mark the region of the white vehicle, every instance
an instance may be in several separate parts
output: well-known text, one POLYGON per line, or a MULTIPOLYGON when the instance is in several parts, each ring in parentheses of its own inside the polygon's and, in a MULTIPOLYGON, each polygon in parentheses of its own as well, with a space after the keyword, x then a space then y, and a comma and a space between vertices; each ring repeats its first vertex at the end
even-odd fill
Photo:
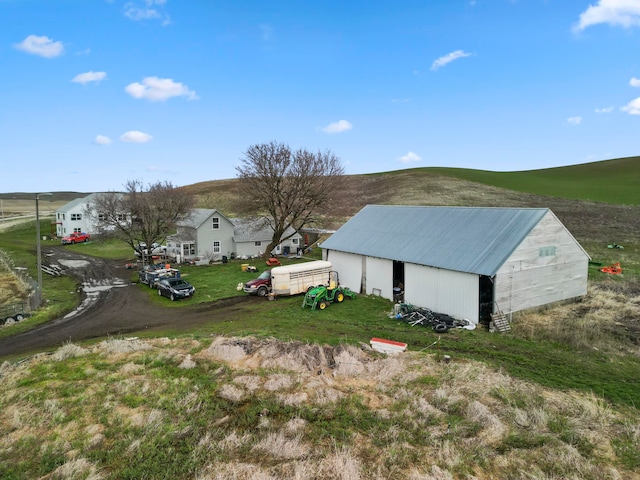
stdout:
POLYGON ((153 243, 152 246, 151 253, 149 253, 145 243, 140 243, 135 251, 135 256, 140 256, 141 252, 145 255, 166 255, 167 247, 163 245, 157 243, 153 243))
POLYGON ((259 277, 246 283, 243 288, 246 293, 255 294, 262 296, 269 294, 276 295, 294 295, 307 292, 310 288, 321 285, 329 285, 332 264, 328 261, 312 261, 290 265, 274 267, 270 271, 266 271, 259 277))

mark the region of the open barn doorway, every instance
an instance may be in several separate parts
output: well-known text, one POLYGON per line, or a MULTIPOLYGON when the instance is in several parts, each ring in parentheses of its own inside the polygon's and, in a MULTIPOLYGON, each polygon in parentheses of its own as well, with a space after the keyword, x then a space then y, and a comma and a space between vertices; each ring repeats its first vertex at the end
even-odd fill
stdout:
POLYGON ((492 319, 491 314, 493 313, 494 295, 494 283, 492 277, 481 275, 479 278, 479 323, 488 326, 492 319))
POLYGON ((404 302, 404 295, 405 273, 405 266, 404 262, 397 261, 393 261, 393 297, 395 303, 404 302))

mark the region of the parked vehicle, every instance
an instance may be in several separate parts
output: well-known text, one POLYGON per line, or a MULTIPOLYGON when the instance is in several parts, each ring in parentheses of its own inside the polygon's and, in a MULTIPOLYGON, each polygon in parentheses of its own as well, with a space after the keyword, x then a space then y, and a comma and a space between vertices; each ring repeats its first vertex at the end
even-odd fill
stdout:
POLYGON ((173 301, 183 298, 187 298, 193 296, 195 289, 190 283, 180 278, 165 278, 158 280, 157 285, 158 296, 164 296, 169 298, 173 301))
POLYGON ((145 243, 139 243, 134 250, 136 256, 146 255, 144 256, 150 255, 154 256, 155 255, 165 255, 167 251, 167 246, 156 243, 154 243, 150 246, 152 247, 150 251, 147 248, 145 243))
POLYGON ((339 284, 338 276, 337 272, 333 271, 330 274, 331 278, 330 279, 329 285, 321 285, 314 287, 307 291, 302 304, 302 308, 309 306, 313 310, 317 309, 324 310, 332 303, 342 303, 346 298, 351 300, 356 298, 356 293, 352 291, 347 287, 344 287, 339 284))
POLYGON ((171 278, 180 278, 180 269, 171 268, 170 265, 160 264, 149 264, 139 271, 139 282, 146 284, 151 288, 154 288, 159 280, 171 278))
POLYGON ((330 277, 331 263, 327 261, 312 261, 291 265, 279 266, 265 271, 257 278, 245 283, 243 289, 246 293, 255 294, 259 296, 276 295, 294 295, 307 292, 311 288, 320 285, 328 285, 330 277))
POLYGON ((80 243, 89 241, 90 238, 90 234, 83 232, 75 232, 61 238, 61 242, 63 245, 80 243))
POLYGON ((0 307, 0 325, 7 323, 9 324, 21 321, 26 318, 30 316, 30 314, 26 312, 27 304, 25 303, 14 303, 0 307))

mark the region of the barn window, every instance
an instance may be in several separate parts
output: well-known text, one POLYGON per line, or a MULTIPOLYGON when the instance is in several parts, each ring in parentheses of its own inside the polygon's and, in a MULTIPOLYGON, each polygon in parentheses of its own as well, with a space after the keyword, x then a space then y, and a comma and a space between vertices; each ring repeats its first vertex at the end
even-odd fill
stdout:
POLYGON ((554 246, 548 246, 544 247, 540 247, 539 252, 539 256, 542 257, 551 256, 555 256, 556 254, 556 247, 554 246))

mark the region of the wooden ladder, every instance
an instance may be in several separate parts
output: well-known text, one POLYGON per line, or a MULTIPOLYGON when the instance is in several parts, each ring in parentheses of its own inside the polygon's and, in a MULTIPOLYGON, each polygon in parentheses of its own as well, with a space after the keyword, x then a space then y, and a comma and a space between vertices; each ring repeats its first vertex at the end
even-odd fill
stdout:
POLYGON ((504 313, 499 309, 496 304, 496 312, 491 314, 492 322, 498 332, 503 333, 511 330, 509 321, 504 313))

